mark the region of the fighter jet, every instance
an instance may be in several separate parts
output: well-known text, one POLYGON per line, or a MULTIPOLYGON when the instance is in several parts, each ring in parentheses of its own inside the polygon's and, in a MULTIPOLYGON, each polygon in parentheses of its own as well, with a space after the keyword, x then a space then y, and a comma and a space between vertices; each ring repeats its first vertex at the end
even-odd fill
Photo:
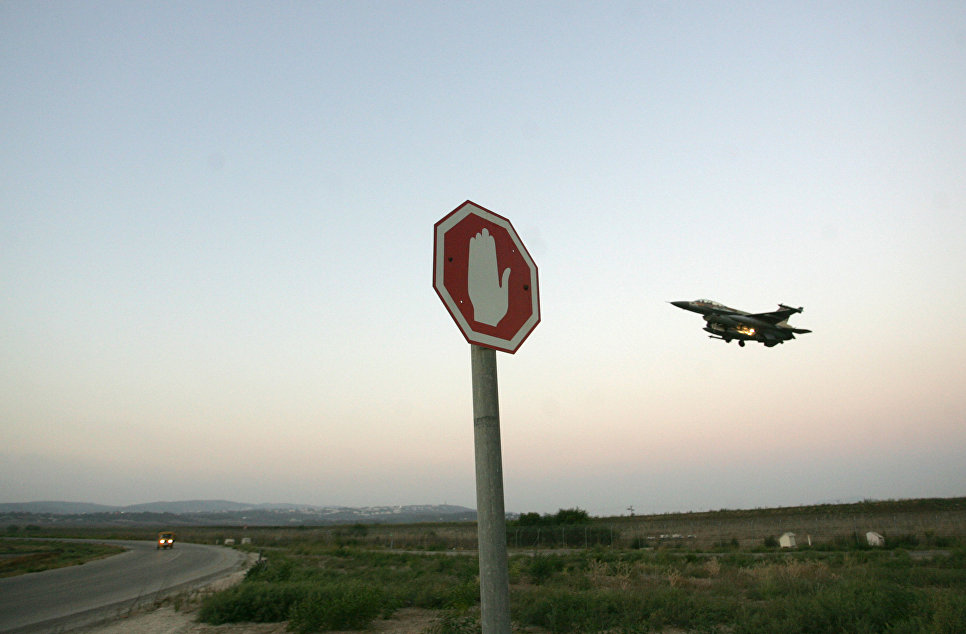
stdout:
POLYGON ((734 339, 738 341, 738 345, 743 347, 746 341, 759 341, 768 348, 795 338, 794 334, 804 334, 812 331, 791 326, 786 322, 792 314, 803 312, 803 307, 795 308, 780 304, 778 311, 762 313, 750 313, 728 307, 712 300, 701 299, 693 301, 674 301, 669 303, 677 307, 702 314, 707 324, 703 329, 710 333, 710 337, 729 342, 734 339))

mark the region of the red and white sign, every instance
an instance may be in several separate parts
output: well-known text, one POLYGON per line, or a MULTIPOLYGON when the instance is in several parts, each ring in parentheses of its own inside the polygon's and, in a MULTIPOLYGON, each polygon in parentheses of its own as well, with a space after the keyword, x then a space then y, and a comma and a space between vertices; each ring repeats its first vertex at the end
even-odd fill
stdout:
POLYGON ((468 341, 474 344, 511 353, 515 352, 540 321, 537 268, 509 220, 470 201, 466 201, 435 224, 433 286, 468 341))

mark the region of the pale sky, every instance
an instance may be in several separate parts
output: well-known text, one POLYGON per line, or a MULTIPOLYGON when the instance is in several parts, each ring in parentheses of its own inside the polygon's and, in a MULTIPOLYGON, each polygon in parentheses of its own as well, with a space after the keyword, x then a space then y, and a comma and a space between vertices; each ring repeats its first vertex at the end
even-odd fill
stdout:
POLYGON ((953 2, 45 2, 6 0, 0 11, 0 501, 64 500, 119 504, 205 498, 350 506, 449 503, 475 507, 470 349, 432 287, 433 224, 468 199, 510 219, 539 268, 542 321, 515 355, 498 353, 506 509, 545 512, 577 506, 597 515, 790 505, 840 500, 966 496, 966 3, 953 2), (771 349, 708 340, 701 318, 665 302, 705 297, 758 313, 782 303, 806 307, 791 323, 814 332, 771 349))

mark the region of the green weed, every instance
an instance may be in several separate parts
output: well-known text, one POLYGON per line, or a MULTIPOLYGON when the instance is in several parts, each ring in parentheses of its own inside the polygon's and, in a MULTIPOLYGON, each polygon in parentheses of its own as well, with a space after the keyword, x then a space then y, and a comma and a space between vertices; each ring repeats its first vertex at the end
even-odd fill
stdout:
POLYGON ((357 581, 343 584, 332 584, 312 587, 302 599, 295 602, 289 611, 289 629, 302 634, 327 630, 358 630, 368 626, 382 611, 381 605, 386 601, 380 589, 372 587, 363 582, 357 581))
MULTIPOLYGON (((788 551, 762 547, 763 538, 788 529, 787 519, 779 530, 758 517, 755 537, 726 524, 713 539, 664 544, 646 537, 678 531, 687 536, 700 517, 659 521, 651 528, 636 526, 623 548, 610 544, 611 528, 591 524, 509 526, 508 541, 528 544, 509 556, 511 618, 515 629, 554 632, 649 632, 667 630, 695 632, 887 632, 894 634, 963 632, 966 615, 966 552, 952 523, 939 535, 922 529, 898 530, 890 548, 869 548, 847 520, 847 527, 829 513, 834 525, 814 547, 788 551)), ((343 527, 338 535, 324 529, 278 530, 271 545, 260 546, 267 558, 251 569, 241 586, 205 599, 201 619, 210 623, 269 620, 289 622, 289 628, 299 632, 365 628, 377 617, 387 618, 404 607, 437 610, 441 616, 428 631, 441 634, 479 632, 479 573, 476 553, 459 552, 464 537, 457 527, 435 527, 403 536, 398 529, 343 527), (387 549, 389 543, 420 547, 421 553, 387 549), (428 552, 446 543, 447 553, 428 552)), ((735 520, 747 521, 745 512, 735 512, 735 520)))
POLYGON ((462 610, 447 610, 440 617, 426 632, 426 634, 482 634, 482 629, 478 615, 469 613, 462 610))
POLYGON ((199 612, 199 621, 215 625, 237 622, 280 622, 288 619, 293 606, 306 600, 315 588, 312 584, 306 583, 254 581, 247 581, 239 585, 206 597, 199 612))

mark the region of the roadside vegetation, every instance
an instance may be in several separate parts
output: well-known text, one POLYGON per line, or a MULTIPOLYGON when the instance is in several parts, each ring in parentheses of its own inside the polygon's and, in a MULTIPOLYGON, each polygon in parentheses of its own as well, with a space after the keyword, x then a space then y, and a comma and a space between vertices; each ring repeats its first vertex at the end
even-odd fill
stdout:
MULTIPOLYGON (((848 514, 824 506, 783 513, 732 511, 600 520, 574 508, 549 515, 526 513, 507 524, 512 619, 515 631, 538 632, 913 632, 954 633, 966 628, 966 529, 961 506, 916 504, 904 511, 895 505, 848 514), (885 547, 870 547, 864 530, 886 526, 903 531, 886 533, 885 547), (804 532, 796 549, 781 549, 778 532, 793 528, 804 532)), ((316 529, 266 529, 248 532, 265 559, 255 566, 242 584, 204 600, 199 619, 212 624, 242 621, 287 621, 290 631, 363 630, 405 608, 435 609, 440 617, 428 632, 479 632, 479 584, 476 554, 463 530, 476 531, 473 525, 354 526, 316 529)))
MULTIPOLYGON (((515 553, 510 555, 511 613, 515 630, 537 632, 659 632, 669 630, 695 632, 962 632, 966 619, 966 549, 917 553, 905 550, 831 549, 802 549, 792 553, 767 550, 701 553, 678 548, 628 550, 599 547, 565 552, 515 553)), ((376 551, 304 543, 271 550, 267 559, 253 567, 242 584, 205 599, 198 618, 208 623, 288 621, 291 631, 361 630, 407 606, 440 611, 435 632, 479 632, 477 558, 432 552, 420 554, 376 551)))
POLYGON ((0 538, 0 577, 8 577, 51 569, 81 564, 94 560, 121 553, 124 549, 117 546, 80 542, 69 542, 23 539, 10 539, 0 538))
MULTIPOLYGON (((966 631, 966 498, 896 502, 601 518, 591 518, 581 509, 563 509, 552 515, 526 513, 507 524, 511 612, 514 631, 533 633, 620 632, 824 633, 828 632, 953 633, 966 631), (884 546, 870 547, 867 532, 884 535, 884 546), (797 535, 796 548, 781 548, 785 532, 797 535)), ((198 620, 214 625, 241 622, 286 622, 290 632, 373 631, 378 621, 413 608, 438 615, 426 634, 479 632, 479 586, 475 523, 457 524, 367 525, 280 528, 268 527, 179 528, 179 537, 187 541, 221 543, 228 537, 260 557, 241 584, 202 599, 198 620)))

